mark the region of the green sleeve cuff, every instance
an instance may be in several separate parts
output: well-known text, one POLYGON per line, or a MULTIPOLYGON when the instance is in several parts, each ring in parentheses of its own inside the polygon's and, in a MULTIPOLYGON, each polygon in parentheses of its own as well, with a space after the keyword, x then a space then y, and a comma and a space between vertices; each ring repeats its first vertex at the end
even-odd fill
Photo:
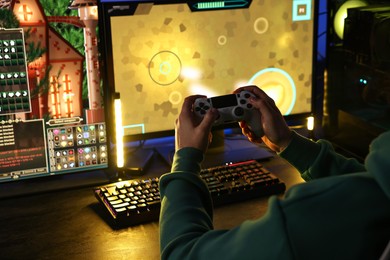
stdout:
POLYGON ((204 159, 204 155, 202 151, 198 149, 190 147, 186 147, 181 149, 180 149, 175 153, 171 170, 171 172, 175 172, 179 171, 190 172, 198 174, 200 172, 201 168, 201 163, 204 159))
POLYGON ((321 150, 321 145, 306 138, 298 134, 294 130, 293 137, 290 143, 283 151, 278 154, 285 159, 295 167, 302 173, 311 167, 311 166, 316 159, 321 150))

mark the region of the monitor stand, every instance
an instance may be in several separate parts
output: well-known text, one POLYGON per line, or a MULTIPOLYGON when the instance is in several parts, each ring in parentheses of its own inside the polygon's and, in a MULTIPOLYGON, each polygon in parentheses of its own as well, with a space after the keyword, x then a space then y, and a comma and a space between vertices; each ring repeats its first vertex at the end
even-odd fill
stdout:
POLYGON ((225 134, 224 130, 213 130, 212 133, 212 140, 208 148, 208 152, 223 152, 225 147, 225 134))
POLYGON ((225 134, 225 131, 221 130, 219 131, 213 131, 213 139, 205 156, 202 166, 206 168, 217 166, 225 164, 233 163, 251 160, 263 160, 268 159, 274 156, 274 154, 268 150, 270 149, 251 143, 246 137, 241 134, 235 134, 229 135, 225 134))

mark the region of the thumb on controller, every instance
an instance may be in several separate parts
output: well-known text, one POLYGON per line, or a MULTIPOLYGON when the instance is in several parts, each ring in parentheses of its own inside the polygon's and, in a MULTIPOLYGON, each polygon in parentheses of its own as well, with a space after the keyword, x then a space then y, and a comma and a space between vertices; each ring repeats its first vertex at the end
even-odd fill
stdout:
POLYGON ((218 117, 219 114, 217 109, 213 108, 211 108, 205 115, 203 119, 200 124, 200 128, 201 127, 205 130, 210 131, 212 126, 214 122, 218 117))

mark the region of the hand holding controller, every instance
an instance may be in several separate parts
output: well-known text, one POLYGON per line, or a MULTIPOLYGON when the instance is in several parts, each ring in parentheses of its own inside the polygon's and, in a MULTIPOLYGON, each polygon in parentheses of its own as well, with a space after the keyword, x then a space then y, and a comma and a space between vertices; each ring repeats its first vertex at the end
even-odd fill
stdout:
POLYGON ((194 107, 194 111, 199 117, 203 117, 209 109, 213 108, 212 107, 217 109, 219 113, 219 117, 214 123, 214 125, 218 125, 223 124, 234 122, 245 121, 253 133, 258 137, 263 136, 263 131, 261 126, 260 117, 259 111, 253 108, 249 102, 249 98, 254 95, 250 92, 246 91, 242 91, 238 93, 220 96, 209 98, 199 98, 195 100, 194 107))

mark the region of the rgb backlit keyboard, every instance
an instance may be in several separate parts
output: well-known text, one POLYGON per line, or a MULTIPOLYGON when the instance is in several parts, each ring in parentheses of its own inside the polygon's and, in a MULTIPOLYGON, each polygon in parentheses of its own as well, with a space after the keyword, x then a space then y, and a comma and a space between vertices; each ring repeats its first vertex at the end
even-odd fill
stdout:
MULTIPOLYGON (((243 162, 214 167, 202 170, 200 175, 207 184, 215 207, 216 206, 246 200, 253 198, 267 196, 285 192, 285 184, 256 160, 251 160, 243 162)), ((94 188, 94 193, 97 199, 110 214, 110 217, 115 225, 122 226, 129 226, 152 221, 158 220, 160 208, 160 196, 158 184, 159 177, 147 179, 129 180, 113 183, 94 188)))

